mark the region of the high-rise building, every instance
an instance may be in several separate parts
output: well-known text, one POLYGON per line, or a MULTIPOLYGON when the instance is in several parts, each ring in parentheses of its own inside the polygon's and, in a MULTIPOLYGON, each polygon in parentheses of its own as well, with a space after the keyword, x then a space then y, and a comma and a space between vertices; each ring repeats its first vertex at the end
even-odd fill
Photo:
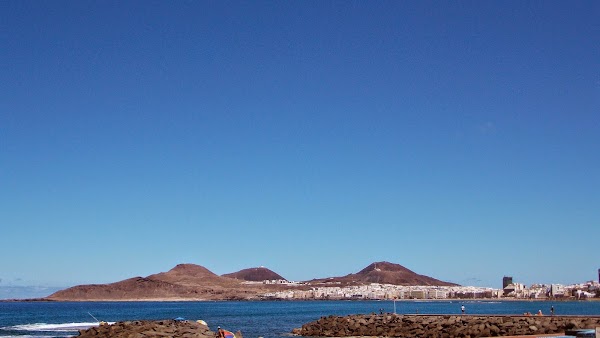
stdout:
MULTIPOLYGON (((508 276, 504 276, 503 279, 503 284, 502 282, 503 287, 502 287, 503 289, 507 287, 508 285, 513 284, 513 277, 508 276)), ((600 273, 600 268, 599 271, 600 273)))

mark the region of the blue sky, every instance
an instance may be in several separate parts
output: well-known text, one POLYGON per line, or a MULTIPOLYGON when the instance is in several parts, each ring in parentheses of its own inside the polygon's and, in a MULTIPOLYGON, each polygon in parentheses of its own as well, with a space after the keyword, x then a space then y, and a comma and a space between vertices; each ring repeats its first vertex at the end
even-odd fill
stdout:
POLYGON ((600 222, 600 3, 593 1, 298 1, 294 2, 184 1, 0 1, 0 211, 0 285, 67 286, 84 283, 104 283, 168 270, 179 263, 196 263, 220 274, 263 265, 294 281, 353 273, 375 261, 396 262, 418 273, 461 284, 500 287, 504 274, 522 283, 572 283, 594 279, 600 263, 595 244, 600 222))

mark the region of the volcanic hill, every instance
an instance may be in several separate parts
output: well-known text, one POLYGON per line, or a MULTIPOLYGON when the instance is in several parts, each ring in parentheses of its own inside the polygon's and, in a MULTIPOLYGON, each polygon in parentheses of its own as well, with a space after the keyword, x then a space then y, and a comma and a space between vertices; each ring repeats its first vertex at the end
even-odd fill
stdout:
POLYGON ((269 269, 261 266, 262 267, 244 269, 237 272, 222 275, 222 277, 227 277, 247 281, 259 282, 269 280, 286 280, 285 278, 269 269))
POLYGON ((265 293, 282 289, 278 286, 261 284, 257 285, 243 285, 241 281, 231 278, 218 276, 202 266, 191 264, 179 264, 167 272, 163 272, 145 277, 136 277, 109 284, 96 284, 75 286, 57 292, 47 297, 48 300, 60 300, 64 301, 71 300, 85 301, 118 300, 210 300, 235 299, 254 299, 265 293))
POLYGON ((333 277, 321 279, 310 280, 310 284, 337 284, 342 286, 347 285, 360 285, 374 283, 400 285, 406 285, 449 286, 457 286, 458 284, 451 283, 442 281, 428 276, 420 275, 398 264, 387 262, 377 262, 371 264, 357 273, 347 275, 343 277, 333 277))
POLYGON ((337 286, 362 285, 373 283, 404 285, 452 286, 457 284, 441 281, 428 276, 420 275, 400 265, 387 262, 378 262, 370 265, 357 273, 341 277, 333 277, 313 280, 291 286, 286 284, 244 283, 248 281, 261 281, 285 278, 266 268, 252 268, 221 276, 215 274, 204 267, 193 264, 180 264, 168 271, 155 274, 145 277, 136 277, 109 284, 95 284, 74 286, 57 292, 45 298, 47 300, 70 301, 109 301, 118 300, 131 301, 162 300, 209 300, 262 299, 266 293, 287 290, 307 290, 315 286, 326 286, 334 284, 337 286))

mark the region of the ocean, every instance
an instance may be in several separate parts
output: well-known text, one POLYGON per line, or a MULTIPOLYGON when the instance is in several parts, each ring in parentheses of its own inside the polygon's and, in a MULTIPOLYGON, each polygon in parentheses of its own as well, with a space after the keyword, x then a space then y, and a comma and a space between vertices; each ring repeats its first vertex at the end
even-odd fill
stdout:
POLYGON ((76 336, 79 329, 97 325, 99 321, 116 322, 114 321, 153 319, 173 319, 179 317, 191 320, 203 319, 214 332, 217 325, 234 332, 240 330, 245 338, 276 338, 289 337, 291 330, 305 323, 316 320, 323 316, 334 315, 363 314, 385 312, 403 314, 460 314, 463 303, 467 314, 522 314, 526 312, 535 313, 539 310, 548 315, 552 305, 557 315, 600 315, 600 302, 594 301, 475 301, 443 300, 445 301, 254 301, 161 302, 0 302, 0 338, 17 337, 69 337, 76 336))

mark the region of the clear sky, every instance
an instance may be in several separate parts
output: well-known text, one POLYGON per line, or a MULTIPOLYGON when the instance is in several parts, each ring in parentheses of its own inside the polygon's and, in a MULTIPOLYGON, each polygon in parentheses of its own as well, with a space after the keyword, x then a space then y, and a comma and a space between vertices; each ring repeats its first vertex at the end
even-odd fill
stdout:
POLYGON ((168 270, 179 263, 196 263, 220 274, 263 265, 293 281, 355 273, 374 261, 391 261, 424 275, 465 285, 500 287, 504 274, 521 283, 573 283, 596 279, 600 262, 597 244, 600 226, 600 1, 0 1, 0 285, 55 286, 111 282, 168 270))

